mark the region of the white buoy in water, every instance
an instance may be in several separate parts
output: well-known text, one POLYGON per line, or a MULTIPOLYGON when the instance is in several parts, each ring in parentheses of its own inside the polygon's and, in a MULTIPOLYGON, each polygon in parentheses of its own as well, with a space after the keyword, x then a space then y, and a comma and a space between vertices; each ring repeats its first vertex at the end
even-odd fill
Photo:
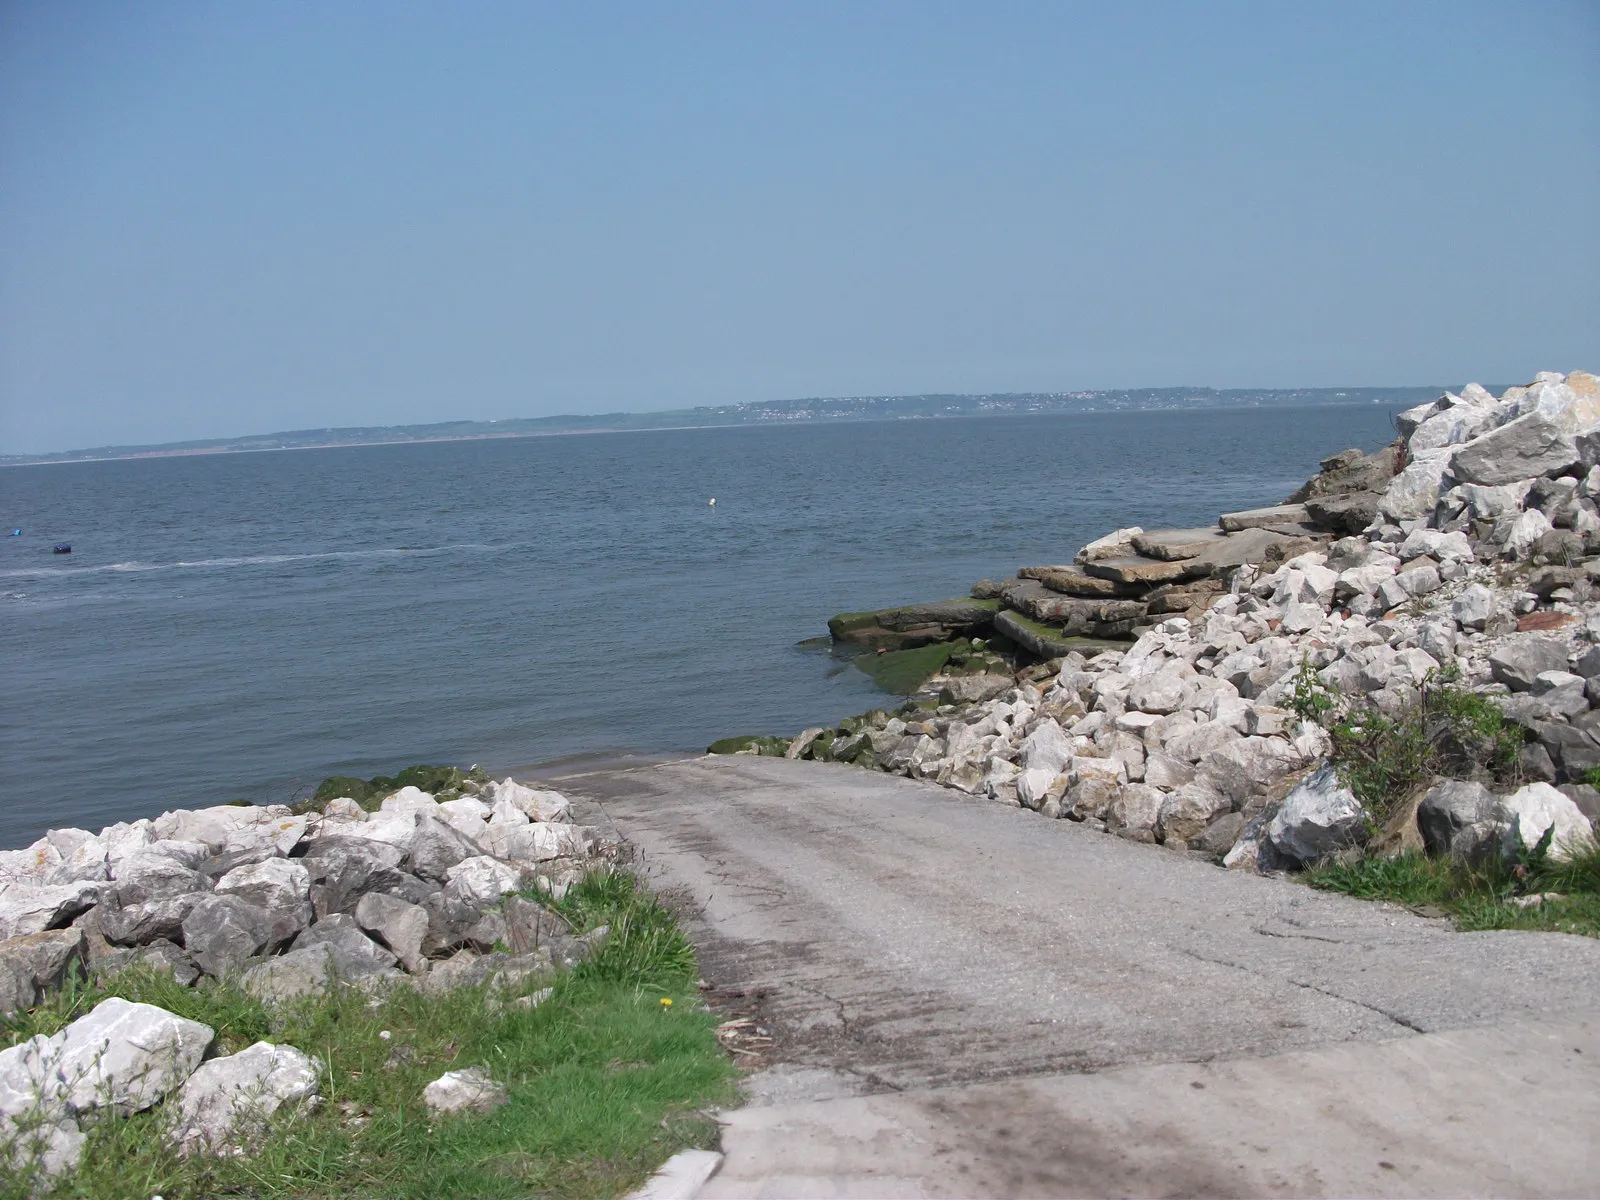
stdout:
POLYGON ((715 507, 717 502, 715 497, 713 497, 708 500, 708 506, 715 507))

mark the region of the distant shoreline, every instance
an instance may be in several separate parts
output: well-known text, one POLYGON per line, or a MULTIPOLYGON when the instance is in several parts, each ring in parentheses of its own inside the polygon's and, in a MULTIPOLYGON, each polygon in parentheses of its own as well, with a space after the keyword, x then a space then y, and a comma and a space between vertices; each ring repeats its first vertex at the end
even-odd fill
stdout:
MULTIPOLYGON (((115 453, 65 452, 60 454, 0 456, 0 467, 42 466, 240 454, 574 436, 593 434, 650 433, 711 429, 760 428, 881 423, 907 421, 1048 416, 1131 415, 1140 413, 1231 412, 1270 409, 1370 407, 1374 405, 1411 406, 1417 394, 1438 395, 1443 388, 1287 389, 1281 392, 1249 392, 1261 396, 1283 395, 1284 399, 1238 403, 1158 403, 1099 407, 1015 409, 971 408, 965 411, 884 413, 873 415, 784 417, 652 425, 492 431, 326 441, 289 445, 237 445, 227 444, 134 447, 115 453), (1326 399, 1299 398, 1309 393, 1328 395, 1326 399), (1366 398, 1344 398, 1348 391, 1366 398)), ((265 441, 268 436, 233 439, 231 441, 265 441)))

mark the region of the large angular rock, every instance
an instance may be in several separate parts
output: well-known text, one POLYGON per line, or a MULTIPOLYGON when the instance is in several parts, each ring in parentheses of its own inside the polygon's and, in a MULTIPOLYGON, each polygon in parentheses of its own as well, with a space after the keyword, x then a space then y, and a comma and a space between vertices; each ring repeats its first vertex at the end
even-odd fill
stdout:
POLYGON ((1131 783, 1120 789, 1105 811, 1106 831, 1131 840, 1152 843, 1158 840, 1158 827, 1162 807, 1167 795, 1157 788, 1147 784, 1131 783))
POLYGON ((32 1007, 45 994, 60 986, 74 969, 82 973, 86 968, 86 948, 84 932, 80 929, 66 929, 23 935, 0 942, 0 1016, 10 1015, 32 1007))
POLYGON ((204 843, 215 855, 264 849, 276 855, 287 855, 305 835, 311 824, 310 815, 293 813, 287 806, 224 805, 198 810, 180 810, 163 814, 150 823, 154 839, 204 843))
POLYGON ((1561 470, 1579 464, 1580 456, 1573 430, 1559 417, 1533 410, 1477 437, 1455 451, 1450 463, 1453 474, 1464 483, 1500 486, 1561 470))
POLYGON ((998 697, 1016 685, 1010 676, 990 674, 975 675, 954 677, 946 681, 941 688, 940 698, 942 703, 961 704, 979 703, 998 697))
POLYGON ((430 958, 448 953, 464 946, 478 947, 473 931, 482 919, 483 913, 479 907, 446 888, 427 896, 421 905, 428 914, 429 928, 422 944, 423 956, 430 958))
POLYGON ((176 859, 155 851, 147 849, 129 856, 114 869, 115 889, 119 903, 125 906, 161 900, 208 889, 208 881, 202 874, 176 859))
POLYGON ((411 973, 421 973, 427 969, 422 947, 429 930, 429 914, 425 908, 394 897, 378 893, 370 893, 362 897, 355 910, 354 917, 359 926, 393 952, 411 973))
POLYGON ((464 860, 448 869, 447 890, 468 903, 484 908, 496 903, 504 896, 520 891, 525 884, 524 873, 521 869, 489 856, 477 856, 464 860))
POLYGON ((1449 856, 1459 861, 1474 863, 1506 856, 1514 847, 1511 817, 1496 795, 1479 783, 1451 780, 1438 783, 1427 792, 1418 804, 1416 818, 1426 851, 1432 856, 1449 856))
MULTIPOLYGON (((408 857, 408 870, 421 878, 443 883, 448 879, 448 870, 467 858, 480 857, 483 853, 483 847, 457 829, 430 816, 419 813, 408 857)), ((526 823, 526 814, 508 804, 509 811, 518 815, 526 823)))
POLYGON ((349 839, 365 839, 394 847, 405 853, 409 852, 416 833, 417 812, 413 810, 401 811, 381 811, 370 815, 367 820, 360 822, 329 822, 325 831, 331 835, 349 839))
POLYGON ((482 841, 484 850, 498 858, 515 862, 538 863, 561 857, 583 857, 588 851, 592 837, 588 827, 555 823, 535 822, 524 826, 489 826, 482 841))
POLYGON ((233 895, 259 907, 271 910, 308 904, 311 878, 308 869, 299 861, 282 858, 271 858, 264 861, 232 869, 218 879, 214 889, 217 895, 233 895))
POLYGON ((365 984, 404 977, 391 965, 385 965, 372 955, 348 952, 332 941, 321 941, 265 958, 245 970, 240 977, 240 987, 265 1003, 283 1004, 308 996, 326 995, 336 983, 365 984))
POLYGON ((1594 848, 1595 836, 1593 828, 1574 801, 1547 783, 1537 782, 1520 788, 1501 802, 1515 824, 1516 832, 1524 846, 1531 848, 1537 845, 1547 832, 1551 833, 1549 855, 1552 860, 1563 861, 1594 848))
POLYGON ((1383 497, 1381 493, 1373 491, 1359 491, 1340 495, 1312 498, 1306 502, 1306 508, 1312 521, 1334 532, 1352 534, 1359 534, 1369 527, 1377 517, 1383 497))
POLYGON ((111 976, 125 969, 144 968, 167 974, 181 986, 188 986, 197 981, 202 973, 184 949, 171 940, 156 939, 143 946, 117 952, 90 964, 102 976, 111 976))
POLYGON ((389 876, 398 874, 405 855, 401 849, 381 841, 335 836, 317 838, 301 862, 309 872, 311 901, 318 918, 352 909, 363 893, 389 876))
POLYGON ((284 1004, 307 996, 326 995, 338 977, 338 954, 331 945, 319 943, 302 949, 292 949, 283 954, 269 956, 244 970, 239 977, 239 984, 244 991, 266 1004, 284 1004))
POLYGON ((86 1146, 87 1138, 74 1121, 67 1119, 57 1122, 49 1122, 0 1136, 0 1171, 11 1171, 11 1182, 26 1185, 27 1190, 19 1194, 38 1194, 79 1166, 86 1146))
POLYGON ((1430 515, 1439 501, 1444 478, 1450 469, 1451 457, 1448 451, 1436 450, 1414 456, 1411 462, 1390 481, 1378 505, 1379 511, 1396 521, 1416 520, 1430 515))
POLYGON ((177 1111, 171 1138, 182 1156, 198 1153, 229 1154, 249 1150, 265 1132, 269 1119, 284 1105, 304 1104, 316 1097, 321 1063, 293 1047, 259 1041, 241 1052, 211 1060, 199 1067, 183 1086, 177 1097, 177 1111))
POLYGON ((182 924, 197 903, 210 893, 194 892, 144 904, 120 906, 108 902, 98 907, 96 915, 101 933, 110 943, 127 946, 145 944, 157 939, 180 940, 182 936, 182 924))
POLYGON ((1229 723, 1218 721, 1207 721, 1167 737, 1164 742, 1163 751, 1170 757, 1186 763, 1197 763, 1209 754, 1222 749, 1239 740, 1241 735, 1229 723))
POLYGON ((1184 663, 1180 665, 1168 665, 1135 681, 1128 694, 1127 702, 1129 707, 1145 713, 1165 715, 1179 710, 1193 690, 1194 670, 1184 663))
POLYGON ((184 1082, 197 1067, 214 1038, 213 1028, 181 1017, 155 1006, 111 997, 56 1035, 52 1069, 62 1101, 71 1112, 80 1113, 108 1107, 123 1116, 151 1107, 184 1082))
POLYGON ((334 914, 318 921, 295 938, 292 949, 298 950, 321 944, 333 946, 343 954, 357 960, 366 960, 378 967, 394 967, 398 961, 395 955, 367 936, 353 917, 347 914, 334 914))
POLYGON ((23 935, 0 942, 0 971, 12 969, 29 979, 41 993, 50 991, 60 986, 74 969, 81 971, 86 968, 86 941, 83 929, 72 928, 23 935))
POLYGON ((2 882, 0 886, 0 940, 12 937, 61 927, 97 903, 101 886, 91 882, 50 885, 37 885, 24 882, 2 882))
POLYGON ((1464 628, 1481 630, 1494 614, 1496 608, 1494 595, 1485 585, 1474 583, 1465 588, 1451 603, 1451 617, 1464 628))
POLYGON ((1301 864, 1309 864, 1338 850, 1361 844, 1367 834, 1367 814, 1353 793, 1341 783, 1332 764, 1324 764, 1291 790, 1267 827, 1267 837, 1279 853, 1301 864))
POLYGON ((1055 721, 1046 719, 1020 744, 1019 763, 1024 770, 1047 770, 1053 776, 1062 772, 1073 757, 1073 743, 1055 721))
POLYGON ((1230 809, 1232 802, 1227 795, 1198 780, 1175 790, 1166 796, 1159 809, 1159 830, 1163 841, 1170 844, 1184 841, 1199 836, 1216 816, 1230 809))
POLYGON ((1545 672, 1566 670, 1567 664, 1567 652, 1564 643, 1548 637, 1529 634, 1516 636, 1489 656, 1489 663, 1494 680, 1518 692, 1531 691, 1538 676, 1545 672))
POLYGON ((286 910, 267 910, 235 896, 208 895, 198 901, 182 922, 183 943, 196 963, 206 974, 219 977, 243 966, 253 955, 274 950, 285 944, 310 922, 306 909, 286 910))
POLYGON ((485 790, 485 798, 489 803, 508 802, 523 811, 532 821, 570 821, 570 801, 560 793, 553 790, 531 788, 509 777, 485 790))

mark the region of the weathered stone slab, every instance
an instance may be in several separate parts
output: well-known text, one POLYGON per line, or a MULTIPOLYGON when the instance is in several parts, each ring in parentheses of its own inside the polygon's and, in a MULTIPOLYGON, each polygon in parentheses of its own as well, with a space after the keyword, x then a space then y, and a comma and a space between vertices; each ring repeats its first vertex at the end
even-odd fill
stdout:
POLYGON ((1134 536, 1132 546, 1139 555, 1164 561, 1174 561, 1195 558, 1225 541, 1229 534, 1215 526, 1201 528, 1157 530, 1134 536))
POLYGON ((1085 570, 1093 576, 1125 583, 1156 584, 1203 576, 1207 571, 1196 566, 1196 560, 1163 561, 1141 557, 1120 557, 1093 561, 1085 564, 1085 570))
MULTIPOLYGON (((1096 644, 1094 639, 1076 638, 1064 633, 1059 629, 1042 624, 1015 612, 1003 611, 996 615, 994 624, 997 632, 1010 639, 1038 658, 1047 659, 1062 657, 1075 650, 1090 652, 1091 648, 1112 648, 1110 643, 1096 644)), ((1124 643, 1116 645, 1117 650, 1126 648, 1124 643)))
POLYGON ((1231 533, 1249 529, 1307 522, 1311 519, 1305 504, 1285 504, 1268 507, 1223 514, 1218 523, 1222 530, 1231 533))
POLYGON ((839 614, 828 620, 829 630, 834 641, 875 645, 907 646, 942 640, 988 626, 999 603, 991 599, 958 598, 949 600, 864 612, 839 614))
POLYGON ((1146 616, 1147 606, 1142 600, 1114 599, 1092 599, 1072 597, 1046 592, 1041 595, 1028 596, 1019 606, 1029 616, 1040 621, 1061 624, 1064 634, 1103 633, 1113 625, 1124 631, 1146 616))
POLYGON ((1048 589, 1065 595, 1089 598, 1112 598, 1136 595, 1141 589, 1136 585, 1130 585, 1091 575, 1080 566, 1073 565, 1026 567, 1017 572, 1020 577, 1036 581, 1048 589))

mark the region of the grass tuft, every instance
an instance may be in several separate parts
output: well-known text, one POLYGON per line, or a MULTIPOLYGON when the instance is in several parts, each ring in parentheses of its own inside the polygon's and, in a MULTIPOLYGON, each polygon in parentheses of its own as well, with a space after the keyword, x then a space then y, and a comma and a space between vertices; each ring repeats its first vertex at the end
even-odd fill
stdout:
POLYGON ((1309 869, 1304 877, 1311 886, 1367 899, 1440 909, 1452 916, 1462 931, 1498 929, 1542 930, 1600 937, 1600 846, 1563 861, 1551 861, 1545 845, 1521 851, 1516 862, 1471 866, 1410 851, 1391 858, 1365 857, 1352 862, 1332 861, 1309 869), (1526 906, 1514 903, 1518 898, 1559 896, 1526 906))

